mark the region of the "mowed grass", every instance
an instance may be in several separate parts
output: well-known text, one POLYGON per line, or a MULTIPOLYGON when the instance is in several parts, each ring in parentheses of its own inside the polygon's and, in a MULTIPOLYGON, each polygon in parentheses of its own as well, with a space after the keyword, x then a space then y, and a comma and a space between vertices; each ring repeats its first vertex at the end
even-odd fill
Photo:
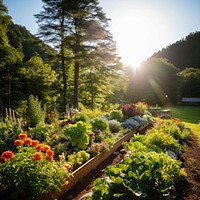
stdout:
POLYGON ((187 122, 197 124, 200 122, 200 106, 177 106, 173 107, 167 107, 167 109, 171 109, 173 117, 176 118, 177 118, 185 122, 187 122))

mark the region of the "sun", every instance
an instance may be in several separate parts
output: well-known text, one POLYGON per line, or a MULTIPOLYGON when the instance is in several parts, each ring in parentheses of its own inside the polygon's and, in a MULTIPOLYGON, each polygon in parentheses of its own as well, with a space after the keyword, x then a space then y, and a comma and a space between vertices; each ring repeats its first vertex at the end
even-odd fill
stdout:
POLYGON ((155 51, 160 49, 161 39, 163 39, 163 33, 161 38, 161 32, 163 32, 163 27, 159 17, 155 15, 156 14, 149 11, 151 10, 143 5, 135 5, 133 6, 129 5, 125 5, 121 7, 120 13, 115 13, 115 21, 111 25, 114 31, 113 35, 117 45, 117 52, 122 59, 121 60, 125 65, 129 65, 134 68, 138 68, 142 62, 146 61, 148 58, 152 56, 155 51))

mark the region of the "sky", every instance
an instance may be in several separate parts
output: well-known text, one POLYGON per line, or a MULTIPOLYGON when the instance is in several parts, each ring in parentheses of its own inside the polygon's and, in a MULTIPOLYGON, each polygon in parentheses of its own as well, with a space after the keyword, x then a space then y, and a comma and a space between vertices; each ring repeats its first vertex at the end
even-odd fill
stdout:
MULTIPOLYGON (((116 43, 118 55, 122 58, 121 61, 126 65, 137 67, 144 61, 163 48, 184 38, 192 32, 200 31, 200 0, 99 0, 100 5, 108 18, 110 18, 109 25, 109 29, 116 43)), ((12 18, 14 23, 24 26, 33 34, 37 34, 38 28, 36 18, 32 15, 40 13, 43 4, 41 0, 3 0, 3 3, 8 7, 9 14, 12 18)))

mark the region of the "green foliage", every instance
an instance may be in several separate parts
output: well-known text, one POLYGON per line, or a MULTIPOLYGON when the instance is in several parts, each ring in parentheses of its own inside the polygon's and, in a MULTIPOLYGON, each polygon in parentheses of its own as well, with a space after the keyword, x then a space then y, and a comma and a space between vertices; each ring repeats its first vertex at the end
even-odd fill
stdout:
POLYGON ((143 114, 145 114, 146 110, 147 112, 148 106, 145 102, 137 102, 136 105, 136 109, 138 110, 143 114))
POLYGON ((102 118, 94 118, 90 120, 90 122, 92 125, 92 130, 99 130, 104 131, 109 130, 109 126, 107 120, 106 120, 102 118))
POLYGON ((29 134, 31 138, 39 140, 39 141, 43 142, 47 141, 48 137, 50 137, 55 131, 55 129, 53 125, 43 124, 37 124, 36 127, 31 128, 30 126, 29 130, 29 134))
POLYGON ((82 149, 86 149, 88 144, 89 144, 89 133, 90 133, 92 129, 91 124, 86 123, 81 121, 80 121, 73 125, 71 124, 67 125, 69 126, 64 127, 64 134, 69 137, 71 142, 72 146, 77 146, 77 148, 82 149))
POLYGON ((67 159, 70 163, 74 169, 81 165, 90 159, 90 154, 83 150, 79 151, 76 153, 71 154, 67 156, 67 159))
POLYGON ((27 113, 28 126, 31 127, 36 127, 38 125, 43 125, 45 123, 46 111, 45 107, 43 108, 42 109, 41 102, 39 102, 38 98, 33 96, 34 95, 30 95, 29 100, 29 104, 28 108, 27 113))
POLYGON ((199 43, 200 45, 200 32, 198 31, 196 32, 190 33, 189 35, 173 44, 170 45, 158 52, 153 55, 153 57, 162 58, 166 58, 172 63, 176 66, 183 70, 188 67, 199 67, 200 65, 200 61, 199 56, 200 48, 199 43), (181 54, 181 58, 180 56, 181 54))
POLYGON ((117 132, 119 132, 122 127, 120 122, 114 119, 113 120, 109 120, 108 122, 109 128, 110 131, 114 133, 117 132))
POLYGON ((9 148, 13 149, 14 148, 13 144, 15 139, 17 139, 18 133, 22 131, 22 127, 20 121, 16 119, 13 122, 8 116, 5 120, 5 122, 0 122, 0 154, 4 151, 8 149, 9 148))
POLYGON ((17 147, 18 152, 14 156, 3 163, 0 163, 0 181, 1 185, 0 196, 4 199, 39 199, 43 195, 47 193, 52 191, 52 189, 58 190, 64 185, 64 181, 70 176, 69 172, 63 168, 65 163, 65 160, 55 161, 56 160, 50 161, 46 160, 46 155, 42 152, 37 152, 34 147, 26 146, 17 147), (41 160, 34 160, 34 153, 38 153, 41 160))
POLYGON ((167 154, 161 153, 150 152, 140 151, 135 151, 121 163, 116 166, 111 166, 107 167, 106 173, 108 177, 95 180, 92 199, 96 200, 99 199, 106 200, 113 199, 113 197, 120 199, 163 199, 163 195, 169 195, 170 189, 174 186, 174 182, 186 175, 185 171, 181 167, 181 162, 171 159, 167 154))
POLYGON ((114 119, 120 122, 123 120, 123 114, 121 110, 112 110, 110 113, 110 118, 111 120, 114 119))

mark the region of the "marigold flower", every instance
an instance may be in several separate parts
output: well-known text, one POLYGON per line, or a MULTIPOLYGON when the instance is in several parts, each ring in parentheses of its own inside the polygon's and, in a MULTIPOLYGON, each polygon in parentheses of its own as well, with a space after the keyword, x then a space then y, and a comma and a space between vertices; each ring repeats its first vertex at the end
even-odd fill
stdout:
POLYGON ((42 150, 46 152, 46 151, 51 149, 52 148, 48 145, 44 145, 42 150))
POLYGON ((15 146, 21 146, 23 143, 23 141, 21 140, 15 140, 14 143, 15 146))
POLYGON ((53 175, 56 171, 52 166, 51 171, 53 173, 53 175))
POLYGON ((32 144, 32 139, 30 138, 26 138, 24 141, 24 142, 27 146, 32 144))
POLYGON ((7 159, 4 157, 0 157, 0 163, 5 163, 7 159))
POLYGON ((1 157, 8 159, 13 158, 14 155, 13 152, 8 150, 8 151, 3 152, 1 155, 1 157))
POLYGON ((38 144, 35 149, 38 150, 42 150, 44 146, 44 144, 38 144))
POLYGON ((27 138, 27 133, 25 132, 23 132, 19 134, 18 137, 19 139, 24 140, 27 138))
POLYGON ((46 153, 47 156, 53 156, 54 155, 54 151, 50 150, 47 150, 46 153))
POLYGON ((37 140, 32 140, 32 144, 31 145, 36 147, 39 143, 39 141, 37 140))
POLYGON ((33 154, 33 158, 36 162, 37 161, 41 160, 43 156, 41 152, 36 152, 33 154))
POLYGON ((46 160, 49 161, 53 161, 53 156, 50 156, 46 155, 46 160))

